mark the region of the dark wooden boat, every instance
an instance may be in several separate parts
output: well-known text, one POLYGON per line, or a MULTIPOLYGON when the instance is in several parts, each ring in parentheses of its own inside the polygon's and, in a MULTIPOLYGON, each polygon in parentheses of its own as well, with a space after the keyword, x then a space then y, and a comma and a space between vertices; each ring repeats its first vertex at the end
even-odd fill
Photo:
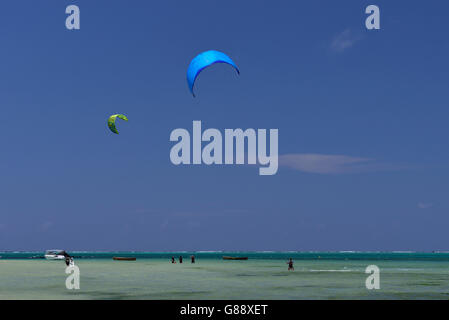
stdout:
POLYGON ((237 257, 223 256, 223 260, 248 260, 248 257, 237 257))
POLYGON ((113 257, 113 260, 122 261, 134 261, 137 259, 134 257, 113 257))

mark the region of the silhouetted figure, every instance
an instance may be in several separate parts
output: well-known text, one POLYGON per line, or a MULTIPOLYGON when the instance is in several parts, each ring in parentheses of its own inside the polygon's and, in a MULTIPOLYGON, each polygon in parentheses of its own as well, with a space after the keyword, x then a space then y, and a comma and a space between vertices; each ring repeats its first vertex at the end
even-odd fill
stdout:
POLYGON ((66 251, 65 251, 62 252, 62 253, 65 258, 65 262, 68 267, 73 259, 66 251))
POLYGON ((195 263, 195 258, 193 254, 191 257, 191 263, 195 263))
POLYGON ((288 270, 294 271, 293 262, 292 258, 291 257, 287 263, 288 265, 288 270))
POLYGON ((174 256, 172 256, 171 261, 171 263, 176 263, 174 256))
POLYGON ((179 263, 183 263, 182 262, 183 259, 181 255, 179 258, 179 263))

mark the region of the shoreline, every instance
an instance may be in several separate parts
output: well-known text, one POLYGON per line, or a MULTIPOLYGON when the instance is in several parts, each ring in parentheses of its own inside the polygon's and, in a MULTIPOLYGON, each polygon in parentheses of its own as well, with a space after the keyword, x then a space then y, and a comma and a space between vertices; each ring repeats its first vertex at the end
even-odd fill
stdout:
MULTIPOLYGON (((171 257, 179 258, 179 256, 187 258, 193 255, 198 259, 222 259, 223 256, 248 257, 249 260, 286 260, 290 258, 294 260, 367 260, 380 261, 384 260, 403 261, 407 260, 422 261, 449 261, 449 252, 445 251, 424 252, 402 251, 379 252, 343 251, 312 252, 302 251, 176 251, 158 252, 136 251, 68 251, 70 255, 77 259, 111 259, 115 256, 132 257, 139 259, 171 259, 171 257)), ((44 259, 44 251, 0 251, 0 260, 21 259, 44 259)))

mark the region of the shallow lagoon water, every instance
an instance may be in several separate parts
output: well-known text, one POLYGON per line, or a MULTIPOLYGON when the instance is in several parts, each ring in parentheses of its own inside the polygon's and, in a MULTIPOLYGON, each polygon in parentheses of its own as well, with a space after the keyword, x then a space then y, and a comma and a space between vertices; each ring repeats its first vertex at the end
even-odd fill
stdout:
POLYGON ((189 254, 184 254, 184 263, 171 264, 168 258, 139 258, 135 261, 114 261, 110 259, 76 259, 76 263, 80 269, 80 290, 67 290, 65 286, 66 275, 64 262, 39 259, 0 259, 0 299, 449 299, 449 261, 416 260, 410 259, 403 260, 315 259, 295 259, 295 272, 287 271, 286 260, 273 257, 266 259, 256 258, 245 261, 225 261, 218 258, 198 258, 195 264, 190 263, 189 254), (373 263, 380 268, 380 290, 367 290, 365 286, 366 277, 365 268, 373 263))

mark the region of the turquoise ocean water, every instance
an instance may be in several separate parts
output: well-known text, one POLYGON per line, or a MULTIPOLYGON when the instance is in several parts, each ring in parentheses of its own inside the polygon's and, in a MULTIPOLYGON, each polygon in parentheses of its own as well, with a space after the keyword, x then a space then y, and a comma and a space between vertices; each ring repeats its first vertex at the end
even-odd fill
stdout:
POLYGON ((449 299, 449 253, 421 253, 407 252, 373 253, 351 252, 326 253, 322 252, 184 252, 162 253, 134 252, 70 252, 75 258, 75 263, 80 269, 80 290, 67 290, 65 286, 66 275, 64 262, 43 260, 43 252, 0 252, 0 299, 449 299), (366 290, 365 281, 368 276, 365 272, 366 266, 375 264, 380 268, 380 290, 366 290), (223 261, 222 256, 247 256, 247 261, 223 261), (137 257, 137 261, 113 261, 112 256, 137 257), (286 262, 289 257, 294 259, 294 272, 288 271, 286 262), (189 257, 193 254, 196 258, 196 263, 191 265, 189 257), (169 260, 172 256, 176 257, 178 263, 172 265, 169 260), (181 265, 177 259, 181 254, 185 260, 181 265))

